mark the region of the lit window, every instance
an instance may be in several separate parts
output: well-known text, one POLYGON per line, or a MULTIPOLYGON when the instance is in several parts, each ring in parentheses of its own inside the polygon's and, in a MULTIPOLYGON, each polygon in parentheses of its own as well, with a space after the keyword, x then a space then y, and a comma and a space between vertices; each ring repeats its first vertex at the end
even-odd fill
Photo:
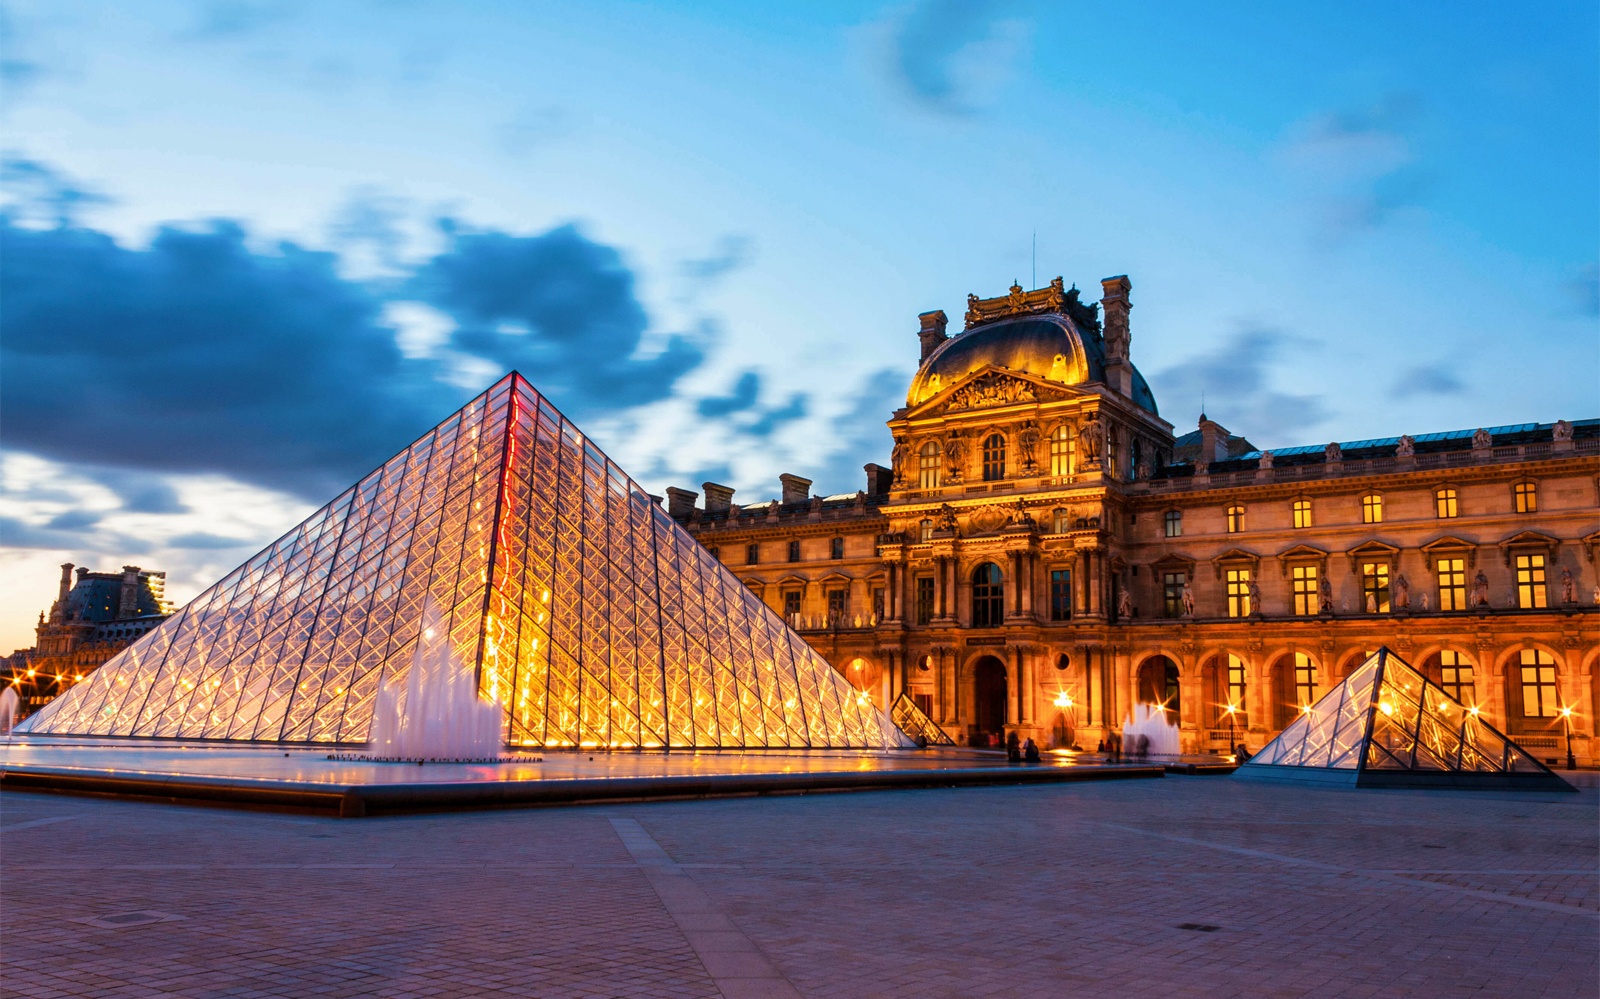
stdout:
POLYGON ((1320 610, 1318 590, 1318 565, 1294 565, 1291 570, 1294 614, 1303 616, 1319 614, 1320 610))
POLYGON ((1294 684, 1296 704, 1302 707, 1316 703, 1316 684, 1315 665, 1308 654, 1296 652, 1294 656, 1294 684))
POLYGON ((1389 565, 1384 562, 1370 562, 1362 564, 1363 609, 1368 613, 1390 613, 1389 565))
POLYGON ((800 549, 800 542, 796 540, 788 542, 787 557, 789 562, 798 562, 801 560, 800 549))
POLYGON ((1226 573, 1228 612, 1228 617, 1248 617, 1251 613, 1251 602, 1248 589, 1251 574, 1249 569, 1227 569, 1226 573))
POLYGON ((1440 559, 1436 561, 1439 595, 1439 609, 1442 611, 1467 610, 1466 566, 1463 558, 1440 559))
POLYGON ((1053 430, 1050 442, 1051 474, 1055 476, 1065 476, 1073 474, 1072 466, 1075 448, 1075 440, 1068 425, 1064 424, 1053 430))
POLYGON ((1227 532, 1232 533, 1238 533, 1243 531, 1245 510, 1243 506, 1234 505, 1226 509, 1227 532))
POLYGON ((1520 653, 1523 716, 1527 718, 1554 717, 1559 713, 1554 660, 1548 652, 1536 649, 1523 649, 1520 653))
POLYGON ((844 559, 844 540, 841 536, 831 539, 830 546, 830 559, 844 559))
POLYGON ((1546 556, 1542 554, 1516 556, 1516 564, 1518 607, 1526 609, 1543 608, 1547 606, 1545 571, 1546 556))
POLYGON ((1166 537, 1178 537, 1182 535, 1182 511, 1175 510, 1165 512, 1164 524, 1166 537))
POLYGON ((1005 438, 1000 434, 996 433, 988 436, 983 443, 983 463, 982 476, 984 481, 999 480, 1005 478, 1006 450, 1005 438))
POLYGON ((1312 527, 1312 505, 1310 500, 1295 500, 1292 507, 1294 529, 1307 528, 1312 527))
POLYGON ((1180 618, 1183 614, 1182 592, 1186 581, 1186 574, 1182 572, 1168 572, 1163 574, 1163 607, 1166 618, 1180 618))
POLYGON ((916 601, 915 606, 917 624, 927 624, 933 619, 935 606, 935 580, 931 577, 918 577, 916 581, 916 601))
POLYGON ((1050 574, 1051 598, 1051 620, 1070 620, 1072 612, 1071 570, 1052 570, 1050 574))
POLYGON ((1454 488, 1443 487, 1436 490, 1435 494, 1436 502, 1436 515, 1440 518, 1456 518, 1459 514, 1457 492, 1454 488))
POLYGON ((1368 494, 1361 498, 1363 523, 1374 524, 1383 522, 1383 510, 1382 497, 1376 494, 1368 494))
POLYGON ((751 544, 747 545, 746 562, 751 565, 758 564, 759 560, 759 544, 751 544))
POLYGON ((924 444, 920 451, 919 460, 919 487, 924 489, 937 488, 940 484, 940 466, 941 452, 938 443, 931 441, 924 444))
POLYGON ((1236 708, 1235 723, 1242 726, 1245 722, 1246 671, 1244 662, 1230 653, 1227 657, 1227 704, 1236 708))
POLYGON ((1514 488, 1515 510, 1519 513, 1532 513, 1537 511, 1537 486, 1533 483, 1518 483, 1514 488))
POLYGON ((1452 650, 1445 650, 1440 653, 1441 685, 1448 695, 1462 704, 1472 706, 1475 702, 1473 667, 1463 654, 1452 650))
POLYGON ((992 563, 982 563, 974 570, 972 578, 972 628, 1000 627, 1003 623, 1004 609, 1004 596, 1003 577, 1000 569, 992 563))
POLYGON ((919 531, 918 536, 920 541, 925 542, 930 541, 933 530, 933 521, 930 519, 922 519, 919 524, 919 531))
POLYGON ((1063 509, 1058 509, 1054 511, 1054 527, 1055 533, 1066 533, 1071 530, 1071 519, 1068 511, 1063 509))

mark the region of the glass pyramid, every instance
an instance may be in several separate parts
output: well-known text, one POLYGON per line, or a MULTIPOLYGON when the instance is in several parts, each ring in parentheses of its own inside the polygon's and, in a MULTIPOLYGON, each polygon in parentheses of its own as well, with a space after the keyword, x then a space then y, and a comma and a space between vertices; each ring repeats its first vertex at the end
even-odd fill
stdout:
POLYGON ((954 741, 921 710, 910 697, 903 693, 891 705, 890 716, 897 727, 905 734, 915 741, 920 735, 928 746, 955 746, 954 741))
POLYGON ((505 736, 511 744, 631 748, 786 747, 909 747, 912 742, 659 506, 518 374, 513 372, 26 721, 19 731, 60 734, 349 744, 367 741, 380 679, 403 686, 429 594, 446 616, 460 661, 476 664, 480 692, 506 705, 505 736))
POLYGON ((1346 784, 1362 787, 1437 787, 1566 790, 1573 788, 1481 718, 1476 707, 1463 706, 1385 647, 1379 649, 1337 686, 1312 705, 1236 772, 1237 776, 1346 784))

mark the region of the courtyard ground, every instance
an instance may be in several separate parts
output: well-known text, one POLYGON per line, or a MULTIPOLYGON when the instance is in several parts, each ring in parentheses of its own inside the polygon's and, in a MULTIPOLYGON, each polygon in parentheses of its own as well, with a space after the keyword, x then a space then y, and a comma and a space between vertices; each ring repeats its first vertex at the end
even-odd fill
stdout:
POLYGON ((5 942, 0 992, 7 996, 630 997, 1059 997, 1583 997, 1600 995, 1596 789, 1570 794, 1362 791, 1274 786, 1222 777, 1170 777, 1164 780, 791 796, 346 819, 13 792, 0 795, 0 923, 5 942))

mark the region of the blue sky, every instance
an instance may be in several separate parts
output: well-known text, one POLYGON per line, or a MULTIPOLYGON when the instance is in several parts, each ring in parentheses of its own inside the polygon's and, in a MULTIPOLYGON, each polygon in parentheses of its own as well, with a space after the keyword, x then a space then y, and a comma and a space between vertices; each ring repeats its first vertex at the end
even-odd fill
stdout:
POLYGON ((1037 273, 1091 289, 1121 272, 1133 279, 1133 354, 1179 433, 1193 427, 1203 391, 1210 415, 1265 447, 1597 415, 1597 17, 1593 3, 1345 3, 1328 5, 1141 3, 684 4, 343 2, 52 3, 5 7, 0 345, 0 647, 26 646, 60 562, 168 568, 177 598, 190 597, 513 364, 525 371, 650 488, 727 481, 747 503, 775 495, 780 471, 809 475, 828 493, 860 488, 862 463, 888 459, 887 420, 915 368, 917 313, 942 307, 958 321, 968 291, 991 296, 1037 273))

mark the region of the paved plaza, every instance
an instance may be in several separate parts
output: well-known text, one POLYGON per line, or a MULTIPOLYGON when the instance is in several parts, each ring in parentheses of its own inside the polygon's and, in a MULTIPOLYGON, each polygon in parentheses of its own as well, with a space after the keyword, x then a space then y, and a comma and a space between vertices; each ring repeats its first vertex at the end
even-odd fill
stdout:
POLYGON ((831 794, 347 819, 13 792, 0 795, 5 961, 0 993, 18 996, 746 997, 921 996, 1584 997, 1598 994, 1597 791, 1568 794, 1370 791, 1273 786, 1218 776, 1102 783, 831 794))

